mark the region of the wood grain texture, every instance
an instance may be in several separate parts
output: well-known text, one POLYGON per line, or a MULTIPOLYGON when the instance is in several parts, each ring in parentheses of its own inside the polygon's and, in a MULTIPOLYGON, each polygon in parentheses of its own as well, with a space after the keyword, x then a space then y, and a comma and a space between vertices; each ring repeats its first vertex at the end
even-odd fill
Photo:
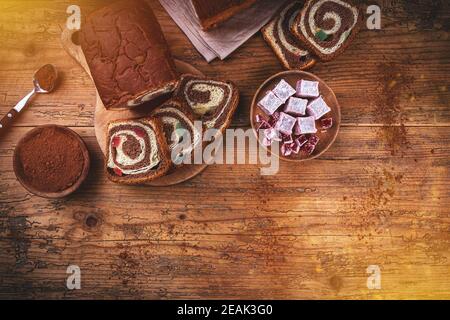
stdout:
MULTIPOLYGON (((319 159, 301 164, 281 162, 277 176, 261 176, 258 165, 213 165, 191 181, 167 188, 123 187, 108 182, 102 171, 102 157, 95 138, 93 123, 95 93, 89 77, 63 50, 60 43, 60 24, 65 22, 68 1, 7 1, 0 2, 0 113, 6 113, 31 87, 31 75, 42 63, 54 63, 64 76, 55 94, 36 98, 10 131, 0 138, 0 298, 92 299, 97 298, 166 299, 189 298, 288 298, 366 299, 397 298, 450 299, 450 99, 448 75, 450 71, 449 10, 446 1, 381 1, 384 28, 380 31, 363 30, 348 50, 335 61, 315 66, 312 70, 333 88, 342 107, 342 126, 335 144, 319 159), (12 154, 19 139, 35 125, 53 123, 69 126, 84 138, 91 153, 92 167, 87 181, 77 193, 64 200, 47 200, 32 196, 21 187, 12 170, 12 154), (66 267, 71 264, 80 265, 82 272, 82 290, 66 290, 66 267), (382 272, 382 290, 367 290, 367 265, 378 264, 382 272)), ((155 11, 175 56, 194 65, 205 74, 234 80, 242 91, 242 101, 234 120, 234 126, 249 127, 249 107, 254 92, 264 80, 282 68, 259 33, 226 60, 206 63, 156 1, 150 3, 155 11)), ((84 13, 108 1, 79 1, 84 13)))

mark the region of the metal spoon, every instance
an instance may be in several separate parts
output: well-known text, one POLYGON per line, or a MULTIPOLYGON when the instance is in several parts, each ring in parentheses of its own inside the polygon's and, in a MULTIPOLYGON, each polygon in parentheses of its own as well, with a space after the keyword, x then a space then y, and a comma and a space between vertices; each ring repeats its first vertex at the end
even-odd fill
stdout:
POLYGON ((57 71, 55 67, 50 64, 45 65, 35 72, 33 80, 34 87, 32 91, 27 95, 12 109, 0 120, 0 133, 2 133, 11 125, 12 121, 16 118, 19 113, 27 104, 31 97, 35 94, 46 94, 52 92, 55 86, 57 78, 57 71), (42 76, 44 71, 48 72, 47 74, 51 76, 47 80, 51 80, 47 85, 47 87, 43 88, 43 84, 39 81, 43 81, 42 76))

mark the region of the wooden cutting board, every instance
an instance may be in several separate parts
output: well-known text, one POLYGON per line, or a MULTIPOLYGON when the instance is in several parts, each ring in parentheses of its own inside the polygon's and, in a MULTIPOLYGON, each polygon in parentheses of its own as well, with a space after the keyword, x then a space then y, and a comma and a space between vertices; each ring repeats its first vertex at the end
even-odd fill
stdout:
MULTIPOLYGON (((153 101, 131 109, 110 110, 106 110, 97 92, 94 119, 94 123, 96 138, 99 145, 103 153, 106 154, 106 148, 107 126, 110 121, 122 119, 128 119, 148 116, 153 107, 161 104, 171 96, 162 97, 153 101)), ((178 168, 171 173, 147 184, 154 186, 168 186, 180 183, 188 180, 194 177, 203 171, 208 165, 202 164, 200 165, 186 165, 178 168)), ((77 37, 77 31, 64 28, 62 34, 62 44, 64 48, 83 68, 91 77, 89 68, 82 50, 80 46, 76 44, 77 37)), ((203 76, 203 73, 191 65, 179 60, 175 60, 176 67, 180 74, 188 73, 203 76)))

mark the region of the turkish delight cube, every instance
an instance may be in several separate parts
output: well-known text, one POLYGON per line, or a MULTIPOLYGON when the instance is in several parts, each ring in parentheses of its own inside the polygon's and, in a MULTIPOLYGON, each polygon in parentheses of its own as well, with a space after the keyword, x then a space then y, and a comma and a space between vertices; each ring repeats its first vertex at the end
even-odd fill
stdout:
POLYGON ((331 110, 324 100, 322 96, 320 96, 314 100, 306 107, 306 111, 309 116, 313 116, 317 120, 321 118, 322 116, 331 111, 331 110))
POLYGON ((297 142, 298 140, 299 145, 302 146, 309 141, 308 140, 308 139, 306 135, 301 134, 296 140, 297 142))
POLYGON ((316 146, 320 140, 320 139, 317 135, 313 134, 312 134, 308 140, 308 144, 309 143, 315 146, 316 146))
POLYGON ((275 126, 275 129, 279 131, 281 133, 285 135, 291 135, 292 133, 293 128, 296 123, 296 118, 289 115, 281 111, 280 116, 280 117, 275 126))
POLYGON ((295 119, 297 119, 295 128, 294 133, 297 135, 305 134, 316 133, 317 131, 315 124, 315 118, 312 116, 308 117, 299 117, 295 119))
POLYGON ((272 91, 270 91, 259 101, 258 105, 266 114, 271 115, 283 104, 283 101, 278 98, 272 91))
POLYGON ((309 143, 306 143, 303 147, 302 145, 302 149, 306 154, 311 155, 314 151, 316 147, 316 145, 312 144, 308 142, 309 143))
POLYGON ((287 99, 288 99, 296 93, 296 90, 288 83, 283 79, 276 85, 277 86, 273 89, 273 93, 284 103, 285 103, 287 99))
POLYGON ((294 97, 290 97, 283 111, 292 115, 300 116, 301 115, 305 115, 306 109, 307 103, 308 105, 308 100, 294 97))
POLYGON ((317 97, 320 95, 319 90, 319 82, 315 81, 311 81, 305 80, 302 79, 297 82, 296 89, 296 95, 300 97, 305 97, 312 98, 317 97))
POLYGON ((333 125, 333 119, 331 118, 326 118, 321 120, 322 129, 330 129, 333 125))

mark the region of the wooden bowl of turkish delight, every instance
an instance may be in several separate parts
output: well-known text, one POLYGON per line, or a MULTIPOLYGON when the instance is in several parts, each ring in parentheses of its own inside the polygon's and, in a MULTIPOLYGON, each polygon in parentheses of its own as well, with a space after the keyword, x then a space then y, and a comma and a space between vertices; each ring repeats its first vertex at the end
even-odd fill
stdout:
POLYGON ((341 117, 340 106, 332 89, 322 80, 313 74, 302 71, 292 70, 278 73, 266 80, 255 93, 252 104, 250 114, 252 128, 260 144, 283 160, 302 161, 313 159, 325 153, 336 139, 340 127, 341 117))

